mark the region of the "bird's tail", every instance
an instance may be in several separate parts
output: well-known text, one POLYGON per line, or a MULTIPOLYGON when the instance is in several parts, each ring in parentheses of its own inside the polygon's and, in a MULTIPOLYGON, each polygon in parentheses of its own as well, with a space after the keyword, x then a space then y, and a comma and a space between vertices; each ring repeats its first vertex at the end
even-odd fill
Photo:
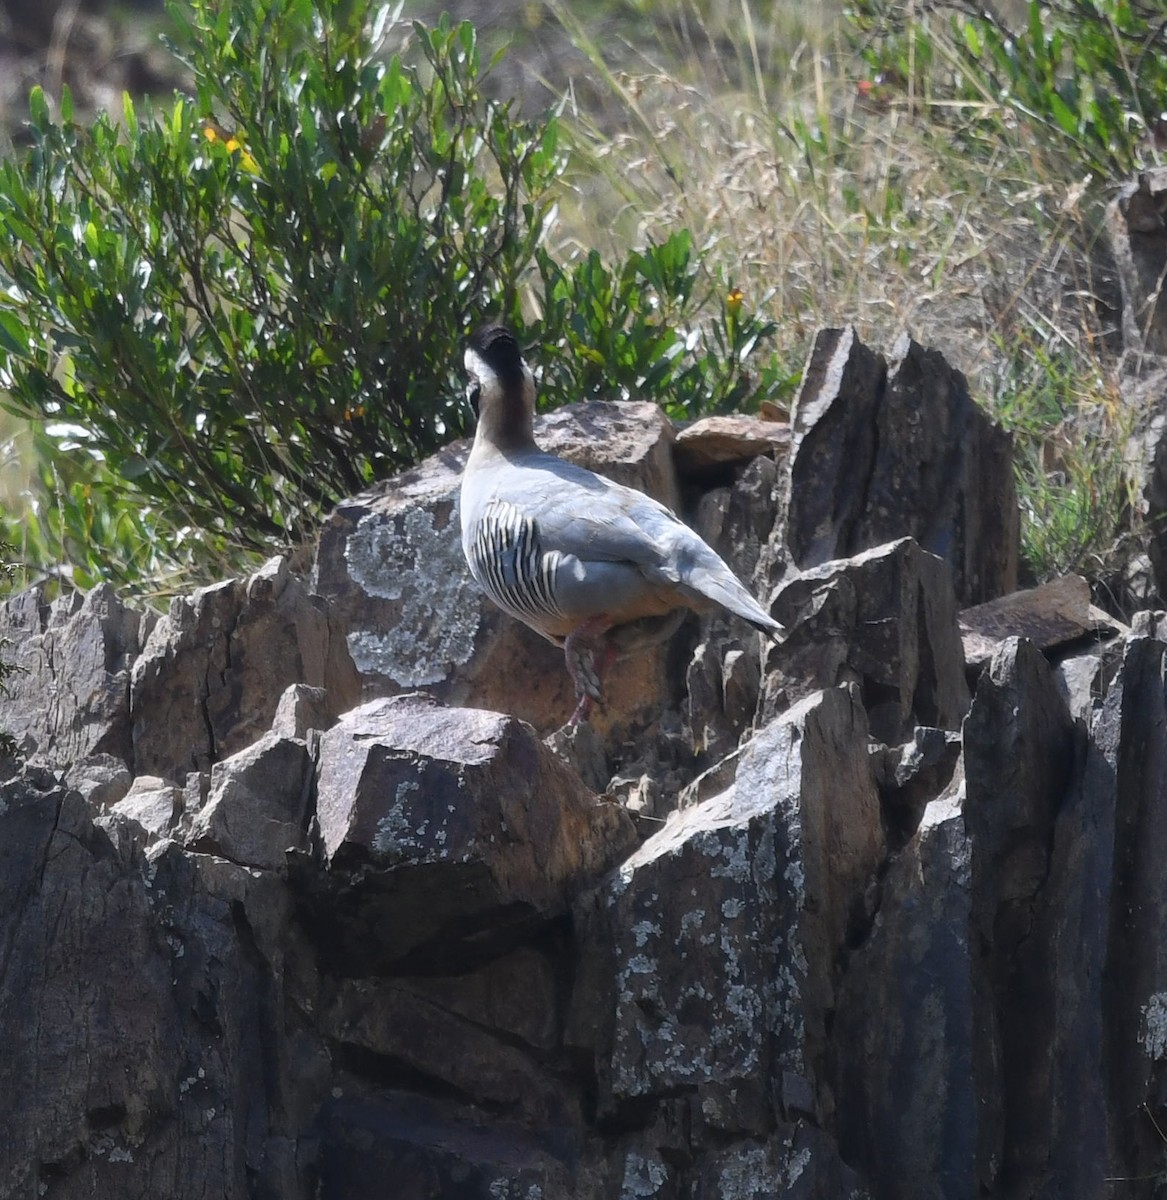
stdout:
POLYGON ((775 637, 784 631, 784 626, 772 618, 718 555, 702 543, 696 560, 689 563, 689 569, 682 572, 682 585, 692 592, 695 598, 702 598, 735 614, 769 636, 775 637))

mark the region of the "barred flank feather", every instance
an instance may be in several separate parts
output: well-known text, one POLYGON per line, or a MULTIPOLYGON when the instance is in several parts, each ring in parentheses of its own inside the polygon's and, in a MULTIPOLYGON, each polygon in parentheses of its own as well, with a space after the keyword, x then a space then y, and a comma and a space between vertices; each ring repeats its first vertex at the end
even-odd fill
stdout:
POLYGON ((495 603, 522 619, 538 620, 548 614, 563 616, 554 594, 554 576, 563 556, 556 551, 542 552, 537 523, 504 500, 495 498, 487 505, 479 522, 471 549, 471 569, 476 579, 495 603))

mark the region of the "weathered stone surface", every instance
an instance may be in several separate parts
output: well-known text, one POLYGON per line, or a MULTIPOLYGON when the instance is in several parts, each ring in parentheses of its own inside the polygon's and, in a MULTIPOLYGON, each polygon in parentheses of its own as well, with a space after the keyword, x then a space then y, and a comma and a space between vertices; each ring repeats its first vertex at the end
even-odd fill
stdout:
POLYGON ((583 926, 584 962, 573 999, 570 1038, 595 1055, 600 1113, 610 1119, 673 1095, 690 1096, 694 1117, 719 1135, 761 1137, 770 1132, 785 1097, 804 1098, 821 1121, 834 1107, 823 1069, 829 1014, 834 1009, 835 959, 850 936, 868 920, 868 891, 884 855, 878 803, 869 765, 866 724, 853 691, 838 688, 810 698, 760 732, 742 753, 735 783, 727 793, 677 813, 622 864, 576 915, 583 926))
POLYGON ((1088 639, 1102 641, 1127 632, 1126 627, 1092 603, 1089 585, 1082 576, 1065 576, 1034 588, 1017 592, 960 611, 959 619, 965 658, 970 665, 981 666, 988 662, 1003 642, 1010 637, 1024 637, 1046 653, 1088 639))
POLYGON ((156 838, 169 836, 176 826, 183 810, 183 792, 179 787, 159 777, 144 775, 135 779, 123 798, 109 807, 111 812, 135 821, 149 834, 156 838))
POLYGON ((185 841, 195 850, 217 854, 240 864, 271 870, 283 869, 288 850, 303 849, 313 766, 306 743, 301 740, 285 737, 272 731, 252 745, 211 767, 209 798, 193 818, 185 841))
POLYGON ((772 614, 789 632, 766 650, 760 711, 767 718, 781 712, 790 704, 820 688, 853 682, 860 687, 874 738, 892 745, 911 740, 916 725, 956 729, 970 703, 949 569, 942 561, 907 539, 809 570, 780 588, 771 605, 772 614))
POLYGON ((189 771, 204 770, 257 740, 270 727, 279 701, 287 687, 297 682, 324 688, 332 715, 349 709, 356 700, 360 688, 353 665, 325 604, 291 575, 285 559, 273 559, 254 575, 197 590, 191 597, 175 597, 168 615, 158 622, 133 669, 130 695, 133 730, 134 770, 183 781, 189 771))
POLYGON ((130 789, 134 780, 123 759, 113 755, 99 754, 84 758, 70 765, 64 775, 64 783, 78 791, 93 805, 108 807, 122 799, 130 789))
POLYGON ((813 1126, 802 1123, 781 1125, 777 1134, 763 1142, 739 1143, 721 1152, 709 1155, 704 1162, 693 1195, 695 1200, 795 1200, 866 1200, 868 1195, 859 1176, 842 1161, 832 1138, 813 1126))
POLYGON ((927 806, 915 837, 892 860, 883 883, 880 909, 869 937, 851 957, 842 983, 833 1035, 840 1146, 844 1159, 860 1170, 878 1200, 971 1200, 978 1195, 976 1161, 979 1108, 973 1077, 973 963, 977 952, 970 942, 972 850, 962 810, 964 781, 957 779, 948 793, 927 806))
POLYGON ((1136 179, 1123 185, 1105 211, 1105 226, 1117 269, 1122 293, 1122 326, 1124 347, 1132 355, 1167 355, 1167 304, 1162 297, 1164 272, 1167 268, 1167 168, 1157 167, 1142 171, 1136 179))
MULTIPOLYGON (((423 688, 445 703, 511 712, 545 734, 565 723, 577 703, 561 650, 490 604, 471 577, 463 559, 457 508, 460 479, 469 444, 460 442, 369 493, 339 505, 322 530, 314 571, 314 587, 331 600, 364 683, 364 698, 423 688)), ((672 427, 655 405, 639 403, 575 405, 536 419, 536 440, 547 450, 644 491, 676 509, 680 498, 671 456, 672 427)), ((607 707, 593 718, 601 730, 651 720, 667 692, 667 646, 638 652, 615 664, 606 679, 607 707)))
POLYGON ((93 755, 110 755, 127 763, 131 760, 129 672, 153 619, 125 605, 109 585, 101 585, 87 594, 71 593, 47 604, 40 586, 18 594, 0 604, 0 637, 11 640, 4 660, 19 669, 7 678, 0 698, 0 728, 12 733, 23 753, 63 767, 93 755))
POLYGON ((1055 865, 1063 858, 1072 887, 1051 898, 1050 912, 1057 920, 1057 996, 1074 1004, 1059 1023, 1052 1082, 1058 1101, 1058 1178, 1082 1189, 1102 1185, 1099 1176, 1130 1180, 1126 1194, 1136 1200, 1158 1196, 1167 1090, 1167 876, 1162 869, 1162 848, 1167 842, 1167 649, 1162 642, 1136 638, 1128 645, 1122 668, 1093 724, 1087 780, 1074 801, 1054 849, 1055 865))
POLYGON ((686 480, 716 479, 735 466, 743 466, 761 455, 771 459, 781 458, 788 452, 791 436, 789 423, 769 420, 745 414, 730 414, 700 418, 677 433, 673 451, 678 473, 686 480))
POLYGON ((324 952, 359 954, 368 974, 376 974, 428 947, 430 953, 471 960, 564 912, 573 894, 626 852, 635 837, 628 816, 614 805, 600 803, 572 770, 515 718, 479 710, 447 708, 424 696, 408 695, 372 701, 348 714, 321 738, 317 812, 323 853, 331 867, 315 912, 326 928, 324 952))
POLYGON ((296 1042, 296 1014, 284 1006, 283 959, 289 912, 278 888, 228 863, 184 854, 172 842, 146 854, 140 839, 121 837, 116 826, 98 827, 79 795, 57 788, 39 792, 25 777, 0 785, 0 888, 5 899, 0 930, 0 1024, 6 1049, 0 1057, 0 1195, 18 1197, 53 1194, 71 1200, 273 1196, 308 1199, 314 1192, 296 1161, 296 1148, 322 1098, 321 1058, 296 1042))
POLYGON ((1034 909, 1049 873, 1056 812, 1067 794, 1076 758, 1074 726, 1047 663, 1032 642, 1010 640, 997 652, 980 683, 964 727, 965 817, 972 840, 972 928, 979 959, 974 985, 974 1022, 988 1034, 977 1041, 973 1062, 974 1083, 980 1096, 1001 1098, 983 1108, 978 1125, 978 1167, 981 1178, 996 1186, 1032 1192, 1047 1169, 1052 1130, 1048 1095, 1055 1045, 1050 1015, 1055 1009, 1052 946, 1033 937, 1034 909))
POLYGON ((321 731, 332 726, 338 714, 331 710, 326 689, 299 683, 289 686, 280 698, 272 723, 272 731, 285 737, 306 740, 311 730, 321 731))
POLYGON ((943 793, 951 781, 960 758, 961 736, 955 731, 917 726, 910 742, 890 747, 875 743, 872 747, 873 768, 884 806, 884 816, 891 843, 896 848, 916 831, 927 805, 943 793))
POLYGON ((852 328, 820 330, 808 361, 791 421, 793 435, 787 480, 787 511, 781 539, 795 566, 805 570, 908 535, 952 568, 956 595, 963 604, 976 604, 1013 590, 1017 579, 1019 516, 1013 477, 1010 436, 991 423, 972 401, 964 377, 934 351, 924 349, 903 334, 887 361, 861 344, 852 328))
MULTIPOLYGON (((699 619, 699 641, 687 666, 684 711, 693 742, 702 752, 702 762, 714 762, 731 752, 751 726, 759 695, 762 637, 738 619, 723 613, 713 613, 699 619)), ((778 468, 771 458, 755 458, 732 485, 705 492, 698 504, 694 527, 766 604, 767 584, 759 575, 759 564, 777 515, 778 468)))
POLYGON ((546 1141, 500 1122, 485 1123, 480 1112, 453 1103, 390 1090, 376 1097, 342 1095, 329 1100, 322 1114, 321 1195, 331 1200, 367 1200, 386 1195, 386 1181, 391 1179, 393 1200, 429 1200, 436 1196, 453 1200, 528 1200, 600 1196, 577 1171, 554 1155, 546 1141))

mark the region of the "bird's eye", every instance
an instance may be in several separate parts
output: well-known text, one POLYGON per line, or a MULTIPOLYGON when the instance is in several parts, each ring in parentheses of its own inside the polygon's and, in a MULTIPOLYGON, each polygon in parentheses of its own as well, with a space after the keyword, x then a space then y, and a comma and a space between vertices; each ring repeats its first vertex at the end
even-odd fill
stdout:
POLYGON ((479 414, 480 385, 477 381, 473 381, 468 384, 466 391, 466 396, 476 418, 479 414))

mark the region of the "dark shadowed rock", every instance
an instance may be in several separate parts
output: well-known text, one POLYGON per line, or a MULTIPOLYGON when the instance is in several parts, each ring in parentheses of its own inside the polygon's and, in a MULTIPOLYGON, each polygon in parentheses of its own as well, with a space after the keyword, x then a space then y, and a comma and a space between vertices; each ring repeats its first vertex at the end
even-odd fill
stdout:
POLYGON ((301 1037, 297 1010, 286 1001, 283 982, 289 911, 279 883, 218 860, 184 854, 172 841, 146 852, 136 825, 106 816, 99 827, 77 793, 39 789, 24 777, 0 785, 0 880, 6 917, 0 928, 0 1022, 7 1050, 0 1058, 0 1195, 56 1195, 72 1200, 270 1196, 306 1200, 313 1194, 296 1151, 327 1085, 315 1041, 301 1037))
POLYGON ((157 774, 179 781, 251 744, 270 728, 280 699, 289 686, 299 682, 324 689, 332 715, 350 708, 360 692, 355 670, 326 605, 291 575, 285 559, 273 559, 254 575, 197 590, 191 597, 175 597, 167 616, 158 622, 132 672, 133 764, 137 772, 157 774))
POLYGON ((1034 1189, 1046 1170, 1053 1131, 1049 1098, 1054 1055, 1054 962, 1049 941, 1034 937, 1034 911, 1050 872, 1055 816, 1065 799, 1076 763, 1075 728, 1046 660, 1032 643, 1010 639, 998 650, 980 683, 964 727, 965 817, 972 840, 972 929, 976 942, 979 968, 974 981, 974 1020, 985 1035, 978 1039, 973 1062, 974 1081, 980 1096, 1001 1098, 985 1106, 978 1126, 978 1166, 981 1177, 1008 1191, 1034 1189))
MULTIPOLYGON (((494 607, 472 579, 462 555, 457 505, 468 442, 445 449, 377 490, 339 505, 322 530, 314 571, 314 587, 331 601, 364 684, 364 697, 399 694, 421 687, 445 703, 510 712, 546 733, 564 724, 577 703, 561 650, 494 607)), ((536 439, 543 448, 649 494, 676 509, 680 496, 671 459, 672 427, 657 406, 647 403, 595 404, 572 405, 536 420, 536 439)), ((652 718, 667 691, 664 647, 640 652, 614 665, 605 685, 610 705, 593 718, 601 728, 652 718)))
POLYGON ((1065 1146, 1060 1175, 1068 1180, 1076 1168, 1090 1181, 1097 1181, 1104 1135, 1110 1155, 1105 1176, 1131 1180, 1127 1195, 1136 1198, 1156 1196, 1163 1152, 1164 1097, 1167 1093, 1167 876, 1162 869, 1162 847, 1167 844, 1167 649, 1162 642, 1138 638, 1130 642, 1119 674, 1092 726, 1092 754, 1088 762, 1095 786, 1083 788, 1056 854, 1066 855, 1077 887, 1050 908, 1062 918, 1060 949, 1059 996, 1081 997, 1062 1033, 1057 1049, 1074 1057, 1057 1061, 1056 1093, 1062 1101, 1065 1146), (1092 968, 1082 987, 1074 990, 1072 970, 1085 960, 1092 968), (1101 1096, 1095 1088, 1099 1064, 1103 1071, 1101 1096), (1085 1083, 1090 1088, 1083 1097, 1074 1092, 1085 1083))
POLYGON ((626 852, 635 837, 628 816, 614 805, 601 803, 572 770, 518 720, 497 713, 444 707, 427 697, 414 695, 374 700, 348 714, 321 738, 317 811, 323 854, 330 867, 314 910, 323 927, 324 949, 344 972, 357 962, 371 975, 422 951, 457 960, 489 955, 527 931, 564 912, 573 894, 626 852))
POLYGON ((702 1164, 693 1196, 695 1200, 796 1200, 867 1200, 868 1194, 859 1176, 843 1162, 831 1137, 808 1123, 782 1124, 777 1133, 763 1142, 744 1142, 708 1156, 702 1164))
POLYGON ((835 959, 853 932, 868 920, 868 890, 884 854, 878 803, 868 761, 866 725, 853 692, 839 688, 812 697, 758 734, 742 752, 736 782, 726 793, 675 814, 625 862, 577 913, 583 926, 584 962, 573 999, 570 1038, 595 1054, 600 1110, 611 1121, 673 1096, 689 1097, 693 1120, 723 1136, 761 1137, 773 1130, 777 1111, 808 1105, 821 1120, 834 1106, 822 1072, 829 1014, 834 1009, 835 959))
POLYGON ((322 1160, 320 1180, 321 1194, 331 1200, 367 1200, 386 1195, 386 1181, 391 1179, 393 1200, 496 1200, 530 1200, 600 1196, 568 1163, 555 1156, 545 1140, 497 1121, 484 1122, 481 1113, 448 1100, 421 1098, 411 1093, 390 1091, 374 1097, 340 1095, 328 1101, 321 1117, 322 1160))
POLYGON ((874 1196, 883 1200, 971 1200, 978 1195, 976 1161, 979 1108, 973 1077, 973 963, 976 952, 970 941, 972 851, 962 810, 963 786, 959 779, 945 796, 928 804, 915 837, 892 860, 882 886, 881 907, 869 936, 851 957, 841 989, 832 1045, 839 1110, 839 1141, 845 1161, 861 1168, 874 1196))
POLYGON ((787 634, 766 649, 760 711, 768 718, 819 688, 855 683, 860 689, 874 738, 892 745, 911 740, 916 725, 953 729, 959 726, 969 702, 950 571, 942 561, 906 539, 804 572, 778 590, 770 612, 787 627, 787 634))
POLYGON ((86 594, 71 593, 47 604, 42 586, 12 596, 0 605, 0 636, 12 642, 4 653, 5 661, 19 670, 6 679, 0 698, 0 729, 12 733, 23 753, 63 767, 95 755, 108 755, 127 763, 131 761, 130 712, 130 670, 154 618, 127 607, 109 585, 101 585, 86 594))
POLYGON ((804 570, 908 535, 949 564, 960 603, 978 603, 1010 591, 1016 586, 1020 519, 1013 478, 1010 436, 991 423, 971 399, 965 378, 934 351, 925 349, 903 334, 887 361, 861 344, 852 328, 820 330, 808 361, 791 420, 793 435, 786 492, 788 504, 782 541, 795 566, 804 570))

